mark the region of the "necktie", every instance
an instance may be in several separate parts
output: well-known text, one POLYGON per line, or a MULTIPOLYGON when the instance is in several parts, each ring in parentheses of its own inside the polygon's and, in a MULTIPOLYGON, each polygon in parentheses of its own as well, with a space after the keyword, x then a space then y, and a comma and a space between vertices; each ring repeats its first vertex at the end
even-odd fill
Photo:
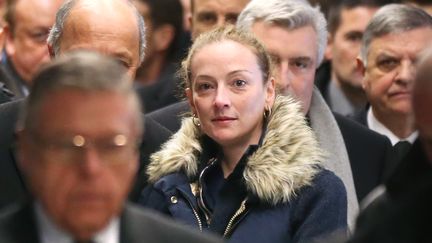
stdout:
POLYGON ((400 141, 394 145, 393 148, 392 155, 385 170, 385 177, 388 178, 404 158, 408 153, 412 145, 407 141, 400 141))
POLYGON ((398 159, 397 163, 401 161, 405 156, 407 154, 411 147, 411 144, 407 141, 399 141, 399 142, 395 144, 393 148, 396 160, 397 159, 398 159))

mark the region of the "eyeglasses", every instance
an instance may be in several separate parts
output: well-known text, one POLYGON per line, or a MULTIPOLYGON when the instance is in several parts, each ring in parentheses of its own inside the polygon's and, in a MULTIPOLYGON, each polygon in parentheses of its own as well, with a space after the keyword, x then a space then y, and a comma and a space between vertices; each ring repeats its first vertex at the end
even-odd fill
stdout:
POLYGON ((49 154, 50 158, 61 163, 74 164, 79 163, 85 159, 86 151, 93 149, 96 151, 99 158, 104 164, 127 163, 136 155, 139 145, 138 141, 134 142, 124 134, 119 134, 105 138, 92 140, 81 135, 76 135, 69 137, 61 137, 49 139, 43 138, 33 133, 32 137, 34 144, 38 146, 49 154))

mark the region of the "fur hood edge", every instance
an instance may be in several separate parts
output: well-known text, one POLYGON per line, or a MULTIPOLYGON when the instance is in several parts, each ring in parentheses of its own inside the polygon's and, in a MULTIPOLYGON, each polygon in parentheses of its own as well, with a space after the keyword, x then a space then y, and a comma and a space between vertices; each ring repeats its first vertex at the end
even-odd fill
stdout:
MULTIPOLYGON (((301 112, 300 104, 290 97, 278 96, 272 108, 272 112, 267 125, 267 130, 262 144, 249 158, 246 166, 243 175, 248 192, 256 196, 262 201, 273 205, 290 201, 302 187, 310 185, 314 177, 319 171, 319 165, 324 158, 324 152, 320 149, 315 136, 301 112)), ((181 129, 173 135, 171 139, 165 143, 160 151, 153 154, 150 158, 151 162, 147 168, 150 183, 154 183, 162 177, 171 173, 183 171, 190 179, 198 174, 198 156, 203 151, 198 139, 202 134, 199 128, 194 125, 191 117, 183 118, 181 129)))

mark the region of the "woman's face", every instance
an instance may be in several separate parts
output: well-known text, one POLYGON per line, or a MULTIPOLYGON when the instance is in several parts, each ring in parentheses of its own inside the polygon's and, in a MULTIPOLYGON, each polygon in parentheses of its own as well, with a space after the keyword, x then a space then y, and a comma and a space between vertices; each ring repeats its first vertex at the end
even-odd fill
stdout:
POLYGON ((262 129, 264 109, 272 106, 275 94, 273 78, 264 84, 263 75, 257 61, 256 55, 247 47, 237 42, 229 40, 223 40, 203 47, 194 54, 191 63, 191 88, 186 91, 193 111, 200 120, 202 131, 222 146, 238 146, 258 143, 262 129))

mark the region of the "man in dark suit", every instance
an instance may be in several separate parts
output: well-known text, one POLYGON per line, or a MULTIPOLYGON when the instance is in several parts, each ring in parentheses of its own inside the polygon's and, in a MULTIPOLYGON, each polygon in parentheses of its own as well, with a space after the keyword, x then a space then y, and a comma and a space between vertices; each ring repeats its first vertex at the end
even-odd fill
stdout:
POLYGON ((0 217, 0 242, 39 242, 46 243, 78 241, 83 242, 188 242, 218 242, 200 233, 184 229, 141 209, 125 204, 125 200, 131 187, 139 162, 139 146, 143 130, 139 101, 132 87, 131 77, 126 74, 127 69, 113 59, 95 53, 85 52, 78 52, 58 58, 39 72, 35 77, 30 95, 26 102, 24 112, 19 121, 18 148, 19 165, 22 170, 33 196, 32 200, 26 205, 3 212, 0 217))
POLYGON ((370 105, 368 109, 356 117, 357 121, 366 126, 370 129, 388 137, 394 146, 400 141, 405 141, 412 144, 417 137, 417 133, 414 124, 414 119, 411 102, 411 95, 416 68, 415 64, 419 53, 431 44, 432 38, 432 16, 418 8, 401 4, 384 5, 374 16, 369 23, 364 33, 358 65, 363 75, 362 85, 370 105))
POLYGON ((344 0, 330 6, 328 17, 328 27, 329 35, 328 42, 325 54, 326 60, 319 68, 316 75, 315 83, 332 111, 346 116, 355 114, 366 106, 367 100, 361 85, 362 76, 357 68, 356 59, 360 52, 361 38, 366 27, 369 21, 380 6, 384 5, 387 1, 379 0, 344 0))
POLYGON ((432 237, 430 227, 430 220, 432 216, 432 137, 432 114, 430 111, 430 105, 432 101, 432 49, 430 47, 418 62, 418 71, 416 75, 412 98, 412 103, 416 126, 419 132, 419 139, 417 139, 412 148, 385 184, 385 193, 377 199, 361 213, 358 219, 356 232, 348 242, 352 243, 363 242, 377 243, 428 242, 432 242, 432 237))
MULTIPOLYGON (((57 15, 56 23, 51 30, 49 48, 53 57, 58 56, 71 50, 80 49, 90 49, 114 57, 128 69, 128 74, 133 78, 137 67, 143 59, 145 42, 144 27, 141 17, 130 3, 118 0, 102 1, 86 0, 66 1, 61 7, 57 15), (110 38, 113 36, 119 36, 119 38, 110 38), (80 35, 76 35, 78 28, 80 35), (93 29, 89 29, 90 25, 93 29)), ((0 172, 0 207, 19 201, 27 196, 27 190, 21 182, 22 180, 14 158, 15 126, 20 106, 25 101, 17 101, 0 105, 0 168, 4 168, 0 172)), ((129 198, 133 200, 138 198, 140 192, 146 180, 143 170, 149 154, 157 150, 161 144, 170 136, 171 132, 152 121, 147 121, 144 126, 146 131, 141 148, 141 162, 136 183, 129 198)))

